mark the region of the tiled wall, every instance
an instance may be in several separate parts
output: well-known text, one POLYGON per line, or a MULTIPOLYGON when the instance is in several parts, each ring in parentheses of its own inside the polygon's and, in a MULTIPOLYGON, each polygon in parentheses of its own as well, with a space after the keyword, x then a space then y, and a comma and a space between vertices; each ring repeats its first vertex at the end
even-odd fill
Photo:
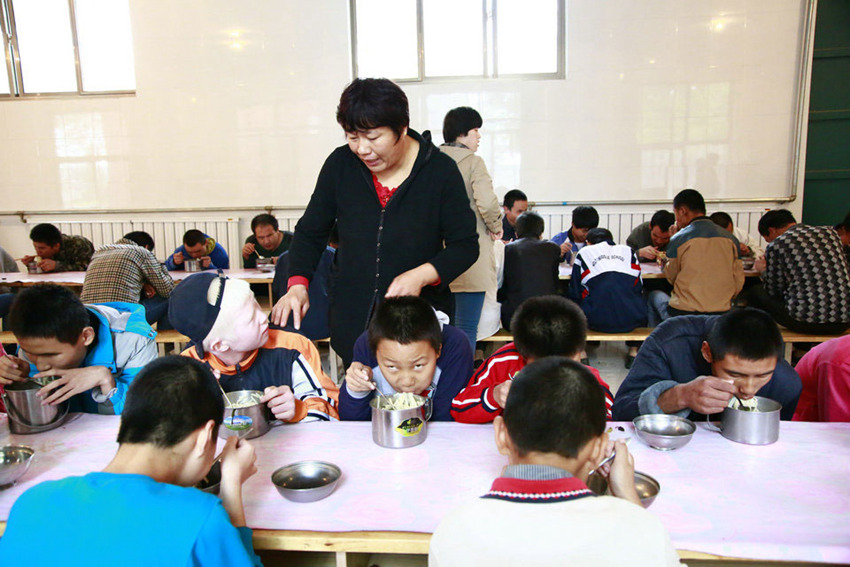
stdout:
MULTIPOLYGON (((284 0, 179 2, 131 0, 137 83, 136 96, 0 101, 0 211, 36 210, 250 207, 261 213, 263 205, 305 205, 325 156, 344 139, 333 117, 339 94, 350 78, 348 0, 284 0)), ((411 104, 411 124, 416 130, 431 129, 439 142, 442 116, 451 107, 466 104, 477 107, 485 118, 481 151, 500 194, 518 185, 537 201, 600 201, 616 199, 667 199, 684 186, 694 186, 715 197, 756 197, 784 195, 791 185, 789 135, 793 125, 794 82, 804 0, 732 0, 722 3, 699 0, 575 0, 567 2, 567 78, 563 81, 458 81, 403 85, 411 104)), ((28 247, 26 225, 13 216, 0 216, 0 244, 19 255, 28 247)), ((215 216, 238 216, 249 220, 254 212, 221 210, 215 216)))

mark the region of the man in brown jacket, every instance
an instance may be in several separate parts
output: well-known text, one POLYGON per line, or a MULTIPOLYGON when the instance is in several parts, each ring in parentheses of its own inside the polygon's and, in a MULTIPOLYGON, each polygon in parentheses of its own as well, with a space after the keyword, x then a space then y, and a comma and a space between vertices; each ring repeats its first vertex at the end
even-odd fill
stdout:
POLYGON ((701 194, 694 189, 685 189, 676 195, 673 202, 677 231, 671 239, 666 251, 667 259, 664 269, 665 278, 673 285, 672 296, 660 291, 651 292, 649 298, 649 325, 656 325, 668 317, 687 314, 718 314, 730 310, 732 300, 743 288, 744 279, 743 266, 739 256, 739 243, 732 234, 716 225, 705 214, 705 203, 701 194))

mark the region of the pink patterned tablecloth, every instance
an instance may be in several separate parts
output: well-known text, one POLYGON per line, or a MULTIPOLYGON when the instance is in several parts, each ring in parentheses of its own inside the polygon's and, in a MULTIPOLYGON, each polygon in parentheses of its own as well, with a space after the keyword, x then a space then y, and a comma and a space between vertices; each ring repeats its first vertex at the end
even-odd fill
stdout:
MULTIPOLYGON (((661 482, 661 492, 650 510, 663 520, 677 549, 753 559, 850 563, 850 424, 819 424, 783 422, 778 443, 760 447, 735 444, 700 426, 691 443, 675 452, 658 452, 635 440, 630 445, 638 468, 661 482)), ((312 423, 274 427, 270 433, 253 441, 258 453, 259 472, 245 484, 246 513, 250 527, 276 530, 433 532, 441 517, 452 508, 485 492, 506 461, 495 450, 491 427, 443 423, 429 423, 428 438, 421 446, 400 450, 383 449, 372 442, 370 423, 312 423), (343 478, 333 495, 321 501, 307 504, 292 503, 280 497, 269 480, 274 469, 305 458, 331 461, 343 469, 343 478)), ((21 483, 0 493, 0 520, 5 520, 16 497, 37 482, 99 470, 108 463, 116 448, 117 417, 79 415, 60 429, 32 436, 10 436, 0 413, 0 444, 24 443, 36 449, 36 462, 21 483)), ((622 424, 627 431, 616 436, 632 436, 631 424, 622 424)))

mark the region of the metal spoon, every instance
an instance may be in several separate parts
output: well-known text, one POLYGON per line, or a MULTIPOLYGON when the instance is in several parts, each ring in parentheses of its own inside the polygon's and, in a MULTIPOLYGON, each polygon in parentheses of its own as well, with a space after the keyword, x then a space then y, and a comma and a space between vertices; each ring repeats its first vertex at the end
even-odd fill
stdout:
MULTIPOLYGON (((600 462, 595 468, 588 473, 588 477, 596 472, 603 466, 614 459, 616 455, 616 449, 612 449, 611 454, 600 462)), ((630 437, 622 439, 624 443, 628 443, 631 439, 630 437)))

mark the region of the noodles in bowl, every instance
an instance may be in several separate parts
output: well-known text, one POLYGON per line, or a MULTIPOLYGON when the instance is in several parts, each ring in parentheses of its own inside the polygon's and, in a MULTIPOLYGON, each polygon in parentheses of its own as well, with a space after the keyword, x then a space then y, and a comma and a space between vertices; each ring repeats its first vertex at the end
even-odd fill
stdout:
POLYGON ((408 392, 398 393, 391 396, 377 396, 375 406, 377 409, 388 410, 402 410, 413 409, 422 406, 425 402, 423 397, 408 392))

